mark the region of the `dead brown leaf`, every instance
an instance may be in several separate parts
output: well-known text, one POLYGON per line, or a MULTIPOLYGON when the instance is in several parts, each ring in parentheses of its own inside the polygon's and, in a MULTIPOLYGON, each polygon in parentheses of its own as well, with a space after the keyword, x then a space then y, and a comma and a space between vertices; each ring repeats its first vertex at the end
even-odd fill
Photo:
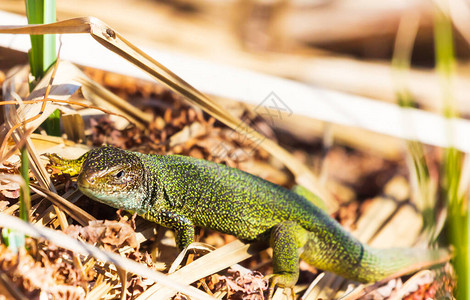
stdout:
POLYGON ((88 226, 84 227, 76 225, 72 225, 67 228, 66 233, 74 237, 80 237, 86 241, 93 244, 98 243, 103 245, 105 249, 115 251, 124 246, 129 246, 138 251, 140 245, 137 239, 133 228, 127 222, 103 220, 97 220, 95 221, 91 221, 88 226))
POLYGON ((6 197, 7 198, 15 199, 19 197, 20 191, 20 186, 19 184, 15 182, 5 181, 1 180, 3 181, 0 181, 0 193, 6 197))
POLYGON ((228 276, 219 276, 219 281, 224 282, 229 292, 229 299, 258 300, 264 299, 264 291, 266 291, 268 287, 268 281, 264 279, 262 274, 256 271, 252 272, 242 273, 238 271, 228 271, 232 274, 228 276))

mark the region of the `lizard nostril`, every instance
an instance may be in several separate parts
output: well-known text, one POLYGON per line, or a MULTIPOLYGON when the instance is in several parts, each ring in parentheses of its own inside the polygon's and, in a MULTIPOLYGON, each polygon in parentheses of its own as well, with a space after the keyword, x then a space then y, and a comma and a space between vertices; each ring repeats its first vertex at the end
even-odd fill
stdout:
POLYGON ((91 186, 95 184, 96 182, 96 176, 93 175, 95 174, 88 174, 85 172, 79 175, 77 182, 79 186, 86 188, 91 186))

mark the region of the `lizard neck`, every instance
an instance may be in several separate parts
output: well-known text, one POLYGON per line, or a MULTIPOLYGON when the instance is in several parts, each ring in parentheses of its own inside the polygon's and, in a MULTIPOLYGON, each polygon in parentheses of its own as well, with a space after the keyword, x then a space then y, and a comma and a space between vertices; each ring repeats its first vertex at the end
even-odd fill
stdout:
POLYGON ((159 204, 164 198, 165 193, 164 188, 158 175, 162 172, 162 163, 160 159, 161 155, 141 155, 141 159, 146 170, 144 178, 142 178, 144 187, 147 192, 146 197, 143 199, 141 207, 142 213, 146 213, 151 210, 155 210, 159 204))

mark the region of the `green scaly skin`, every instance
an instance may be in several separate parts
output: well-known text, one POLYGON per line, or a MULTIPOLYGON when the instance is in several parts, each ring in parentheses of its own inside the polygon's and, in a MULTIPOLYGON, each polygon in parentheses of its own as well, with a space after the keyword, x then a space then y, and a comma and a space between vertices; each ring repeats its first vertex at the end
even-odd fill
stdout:
POLYGON ((404 270, 408 272, 446 260, 450 254, 446 250, 406 249, 375 249, 359 242, 321 209, 305 198, 306 192, 301 189, 297 193, 240 170, 204 160, 175 155, 147 155, 107 146, 89 151, 77 160, 65 160, 54 154, 47 155, 52 165, 66 172, 78 175, 78 187, 83 193, 91 198, 116 208, 136 212, 144 218, 175 230, 177 246, 182 249, 194 241, 194 226, 206 227, 235 236, 246 241, 264 241, 273 248, 273 269, 271 292, 274 286, 293 287, 297 281, 299 258, 320 269, 333 272, 346 278, 362 282, 377 281, 404 270))

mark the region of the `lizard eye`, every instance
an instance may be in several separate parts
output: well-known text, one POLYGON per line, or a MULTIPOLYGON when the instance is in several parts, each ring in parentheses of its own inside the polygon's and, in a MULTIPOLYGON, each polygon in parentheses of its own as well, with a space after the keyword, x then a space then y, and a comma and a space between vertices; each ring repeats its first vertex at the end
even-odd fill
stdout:
POLYGON ((119 172, 115 174, 115 176, 117 179, 121 179, 124 175, 124 172, 125 171, 121 170, 119 172))

